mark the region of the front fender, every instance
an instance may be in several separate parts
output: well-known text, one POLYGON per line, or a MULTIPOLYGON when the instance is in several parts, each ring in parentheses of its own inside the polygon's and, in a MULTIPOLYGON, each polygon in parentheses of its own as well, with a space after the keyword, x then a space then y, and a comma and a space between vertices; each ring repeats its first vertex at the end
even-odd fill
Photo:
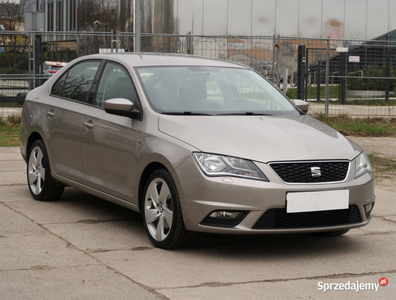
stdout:
POLYGON ((190 157, 192 152, 198 150, 193 147, 178 140, 164 134, 160 133, 156 136, 145 134, 140 133, 141 135, 136 148, 136 161, 134 187, 134 195, 133 200, 134 204, 138 205, 138 197, 140 180, 145 169, 152 163, 160 163, 171 173, 178 189, 179 195, 182 199, 183 193, 179 179, 174 171, 181 164, 188 158, 190 157))

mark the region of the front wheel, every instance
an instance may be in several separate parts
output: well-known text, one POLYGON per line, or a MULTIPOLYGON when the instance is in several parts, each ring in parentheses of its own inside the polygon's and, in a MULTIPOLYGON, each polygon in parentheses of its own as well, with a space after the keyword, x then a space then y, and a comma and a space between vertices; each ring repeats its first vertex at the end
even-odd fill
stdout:
POLYGON ((55 181, 51 175, 49 160, 47 151, 45 146, 42 140, 38 140, 33 143, 30 149, 28 157, 27 170, 27 178, 29 190, 33 198, 37 200, 48 201, 52 200, 56 200, 60 198, 64 190, 64 185, 55 181))
POLYGON ((142 205, 143 222, 149 238, 152 243, 157 247, 166 249, 179 248, 188 244, 189 240, 189 233, 185 228, 183 220, 180 202, 176 186, 170 173, 163 169, 155 171, 149 178, 144 189, 144 197, 142 205))

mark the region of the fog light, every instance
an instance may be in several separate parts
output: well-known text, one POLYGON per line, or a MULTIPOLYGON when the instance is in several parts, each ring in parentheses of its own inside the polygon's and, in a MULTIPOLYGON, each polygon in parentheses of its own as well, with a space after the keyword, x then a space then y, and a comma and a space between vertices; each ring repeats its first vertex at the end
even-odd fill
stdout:
POLYGON ((209 216, 210 218, 223 219, 236 219, 240 216, 241 212, 223 211, 214 211, 216 212, 212 212, 209 216))
POLYGON ((373 205, 372 202, 371 204, 365 205, 365 209, 366 213, 370 213, 372 209, 373 205))
POLYGON ((210 213, 202 220, 201 225, 217 227, 226 227, 231 228, 236 226, 241 223, 244 218, 248 215, 249 211, 213 211, 210 213))

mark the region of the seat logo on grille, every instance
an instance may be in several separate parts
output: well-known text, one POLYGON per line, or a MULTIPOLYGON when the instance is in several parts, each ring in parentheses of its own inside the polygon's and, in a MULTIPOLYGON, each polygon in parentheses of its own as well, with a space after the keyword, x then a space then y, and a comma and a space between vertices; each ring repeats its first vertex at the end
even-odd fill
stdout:
POLYGON ((311 167, 311 173, 312 177, 320 177, 321 175, 321 171, 320 167, 311 167))

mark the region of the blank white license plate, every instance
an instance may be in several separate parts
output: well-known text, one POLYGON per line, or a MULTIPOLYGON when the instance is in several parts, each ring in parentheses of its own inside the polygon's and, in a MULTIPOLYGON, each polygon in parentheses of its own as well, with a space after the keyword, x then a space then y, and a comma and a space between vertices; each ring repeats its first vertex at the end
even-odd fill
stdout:
POLYGON ((349 208, 349 190, 338 190, 336 191, 331 191, 309 192, 293 192, 287 193, 286 198, 286 202, 287 213, 309 212, 316 211, 336 210, 349 208))

